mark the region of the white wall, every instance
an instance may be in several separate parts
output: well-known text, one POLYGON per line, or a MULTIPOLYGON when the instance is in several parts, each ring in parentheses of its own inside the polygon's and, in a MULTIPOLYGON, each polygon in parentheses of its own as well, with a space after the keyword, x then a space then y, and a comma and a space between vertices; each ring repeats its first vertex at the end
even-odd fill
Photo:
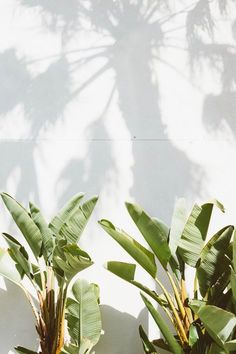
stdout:
MULTIPOLYGON (((105 334, 97 349, 96 354, 142 354, 142 349, 138 338, 137 329, 139 320, 148 328, 147 316, 137 290, 113 277, 101 267, 107 259, 128 259, 124 252, 96 226, 96 220, 105 216, 140 238, 125 210, 123 202, 128 199, 137 201, 152 214, 169 223, 175 198, 185 196, 189 206, 196 200, 201 202, 216 197, 225 204, 227 211, 225 216, 216 213, 213 229, 227 222, 234 223, 236 191, 234 187, 236 179, 236 125, 235 121, 236 103, 236 15, 234 1, 226 0, 175 1, 149 0, 6 0, 0 6, 0 189, 8 192, 24 203, 33 200, 40 205, 49 219, 67 199, 79 191, 100 195, 99 205, 82 240, 82 246, 90 252, 97 264, 83 275, 100 284, 105 334)), ((34 348, 37 344, 30 310, 21 292, 12 285, 2 281, 0 292, 0 332, 1 354, 8 353, 17 343, 34 348)), ((0 227, 2 231, 13 230, 6 211, 1 207, 0 227)), ((149 329, 151 336, 156 335, 152 325, 149 329)))

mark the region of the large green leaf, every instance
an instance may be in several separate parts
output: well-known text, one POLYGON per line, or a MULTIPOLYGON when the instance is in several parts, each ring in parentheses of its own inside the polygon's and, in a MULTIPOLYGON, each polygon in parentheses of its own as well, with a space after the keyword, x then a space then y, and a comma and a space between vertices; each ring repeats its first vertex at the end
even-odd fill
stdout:
POLYGON ((233 243, 233 267, 236 274, 236 230, 234 230, 233 243))
POLYGON ((200 257, 200 263, 197 267, 197 274, 199 285, 200 292, 203 297, 205 296, 209 288, 213 286, 218 280, 230 265, 230 261, 226 255, 227 250, 231 239, 234 228, 233 226, 226 226, 214 235, 210 240, 204 247, 201 252, 200 257))
POLYGON ((233 297, 235 304, 236 302, 236 273, 234 273, 233 269, 230 276, 230 282, 232 290, 233 297))
POLYGON ((11 214, 16 224, 21 231, 30 247, 32 251, 36 258, 39 257, 41 251, 42 243, 42 237, 40 232, 38 228, 30 216, 25 208, 19 204, 16 200, 6 193, 1 193, 1 196, 7 208, 11 214))
POLYGON ((51 260, 53 248, 54 248, 54 239, 52 231, 48 226, 42 214, 37 206, 30 202, 30 208, 31 216, 34 222, 37 226, 41 233, 42 237, 42 247, 43 245, 42 251, 45 261, 51 260))
POLYGON ((142 341, 144 352, 147 354, 157 354, 157 352, 154 346, 149 340, 147 335, 144 330, 142 326, 140 324, 139 329, 139 333, 142 341))
POLYGON ((169 236, 169 247, 172 255, 176 260, 176 250, 177 250, 182 233, 187 220, 187 214, 186 203, 185 199, 181 198, 180 198, 176 201, 175 205, 171 223, 170 231, 169 236))
POLYGON ((68 326, 69 332, 74 344, 79 346, 80 348, 87 343, 93 346, 97 343, 100 337, 101 333, 101 319, 97 296, 97 292, 93 284, 89 284, 86 280, 77 280, 72 287, 72 291, 74 298, 69 298, 67 302, 66 309, 66 318, 68 322, 68 326))
POLYGON ((236 230, 234 230, 233 243, 233 256, 232 262, 233 268, 232 266, 230 280, 234 301, 236 304, 236 230))
POLYGON ((6 278, 12 282, 18 285, 20 285, 21 278, 19 273, 16 268, 7 250, 0 248, 0 275, 6 278))
POLYGON ((196 327, 195 323, 191 323, 189 330, 189 346, 192 347, 196 344, 199 339, 199 336, 197 326, 196 327))
POLYGON ((193 267, 195 267, 197 263, 200 253, 204 245, 204 242, 206 238, 214 203, 219 207, 219 202, 215 201, 215 202, 205 204, 200 207, 196 204, 195 204, 189 217, 185 225, 179 244, 178 250, 184 262, 193 267))
POLYGON ((188 217, 187 214, 186 204, 185 199, 181 198, 176 201, 172 218, 170 230, 168 238, 168 242, 171 253, 171 257, 169 261, 170 266, 177 279, 183 278, 184 280, 185 276, 184 274, 185 270, 185 265, 183 261, 179 255, 177 251, 180 239, 186 222, 188 217))
POLYGON ((83 193, 80 193, 76 195, 66 203, 66 204, 60 211, 52 220, 49 225, 55 235, 58 235, 61 228, 64 223, 66 223, 75 210, 77 209, 80 202, 84 195, 83 193))
POLYGON ((9 251, 8 249, 9 254, 16 264, 16 267, 22 277, 23 277, 25 273, 28 277, 31 277, 31 273, 32 269, 31 268, 31 264, 28 259, 28 255, 26 251, 22 245, 13 237, 6 233, 2 234, 9 246, 9 251))
POLYGON ((66 239, 68 243, 77 243, 84 229, 87 224, 97 202, 98 198, 97 196, 90 199, 81 205, 80 200, 82 199, 82 195, 77 195, 79 196, 73 198, 71 202, 69 202, 67 206, 53 219, 49 226, 54 232, 58 240, 59 239, 66 239))
POLYGON ((236 349, 236 339, 232 339, 234 340, 227 341, 224 346, 227 350, 231 352, 231 351, 235 351, 236 349))
POLYGON ((155 259, 153 253, 152 253, 135 240, 122 230, 120 230, 114 226, 110 221, 102 219, 99 223, 107 233, 123 247, 130 255, 132 257, 155 279, 157 269, 156 268, 155 259))
POLYGON ((203 323, 207 331, 214 341, 222 348, 224 348, 224 343, 228 340, 234 329, 236 325, 236 316, 232 313, 224 310, 215 306, 207 305, 200 308, 198 312, 199 317, 203 323))
POLYGON ((92 213, 94 209, 98 199, 98 197, 96 196, 87 201, 83 204, 78 206, 78 208, 74 210, 74 211, 66 223, 63 224, 59 232, 60 238, 66 239, 68 242, 73 243, 77 243, 84 229, 87 224, 92 213))
POLYGON ((89 340, 85 340, 81 346, 79 346, 71 344, 67 346, 67 345, 64 346, 60 353, 61 354, 95 354, 95 352, 91 353, 91 350, 93 346, 91 342, 89 340))
POLYGON ((210 347, 209 352, 209 354, 226 354, 226 353, 225 349, 224 349, 216 344, 216 343, 213 342, 210 347))
POLYGON ((149 300, 142 294, 141 295, 146 306, 160 330, 165 339, 169 346, 172 351, 173 354, 183 354, 183 350, 171 332, 169 327, 163 319, 162 317, 149 300))
POLYGON ((151 290, 147 287, 139 282, 136 281, 135 278, 136 265, 131 263, 112 261, 110 261, 106 263, 105 268, 107 269, 114 274, 127 281, 133 285, 137 287, 153 298, 155 300, 162 306, 168 306, 168 302, 159 296, 158 296, 156 292, 151 290))
POLYGON ((145 239, 160 262, 164 268, 166 268, 170 258, 171 254, 168 244, 167 240, 168 234, 168 228, 163 225, 163 223, 155 218, 150 217, 139 205, 126 202, 126 206, 129 213, 135 223, 145 239))
POLYGON ((62 349, 60 353, 61 354, 78 354, 79 352, 79 347, 71 344, 69 345, 65 345, 62 349))
POLYGON ((63 279, 69 282, 76 274, 92 265, 93 263, 90 257, 86 252, 82 250, 75 244, 66 244, 66 241, 60 240, 54 250, 53 257, 53 267, 56 273, 59 277, 59 279, 63 279))
MULTIPOLYGON (((157 338, 159 339, 154 339, 152 342, 153 345, 158 348, 166 351, 169 353, 170 353, 170 349, 168 344, 167 344, 163 338, 157 338)), ((159 352, 157 353, 159 354, 159 352)))
POLYGON ((201 307, 205 306, 206 305, 206 301, 197 299, 193 299, 188 301, 188 305, 195 314, 197 314, 201 307))
POLYGON ((37 354, 37 352, 33 351, 23 347, 19 346, 14 349, 18 352, 16 353, 23 354, 37 354))

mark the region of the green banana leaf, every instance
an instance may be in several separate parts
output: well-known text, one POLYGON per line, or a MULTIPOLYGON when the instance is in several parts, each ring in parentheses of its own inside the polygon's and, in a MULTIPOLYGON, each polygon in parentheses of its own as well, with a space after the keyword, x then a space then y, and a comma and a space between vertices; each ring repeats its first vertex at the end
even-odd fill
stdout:
POLYGON ((151 290, 147 287, 139 282, 136 281, 135 278, 136 265, 134 264, 123 262, 112 261, 108 261, 105 265, 105 268, 114 274, 127 281, 142 290, 156 301, 162 306, 168 306, 168 302, 165 299, 158 296, 156 292, 151 290))
POLYGON ((158 338, 160 339, 154 339, 152 342, 153 345, 158 348, 166 351, 169 353, 171 352, 169 347, 167 343, 165 342, 163 338, 158 338))
POLYGON ((42 244, 42 236, 39 230, 25 208, 19 204, 16 200, 6 193, 1 193, 1 196, 7 208, 11 214, 16 224, 24 236, 32 251, 36 258, 40 256, 42 244))
POLYGON ((162 317, 154 307, 150 301, 141 293, 142 298, 146 306, 160 330, 165 339, 169 346, 173 354, 183 354, 183 350, 171 332, 169 327, 163 319, 162 317))
POLYGON ((58 240, 62 239, 66 239, 68 243, 77 243, 84 229, 87 224, 92 213, 99 198, 96 196, 85 202, 84 204, 80 205, 78 201, 82 198, 80 194, 77 198, 73 198, 72 203, 73 207, 67 206, 66 211, 63 212, 61 218, 60 216, 53 219, 53 220, 49 226, 56 232, 56 236, 58 240), (77 205, 75 205, 75 199, 77 202, 77 205), (61 223, 62 219, 65 221, 61 223), (56 221, 56 227, 55 224, 55 219, 56 221), (59 224, 60 226, 58 230, 59 224))
POLYGON ((64 346, 60 353, 61 354, 93 354, 96 352, 91 353, 92 345, 89 340, 86 340, 80 347, 75 345, 71 344, 67 346, 64 346))
POLYGON ((236 229, 234 230, 233 241, 233 263, 232 261, 234 270, 236 273, 236 229))
POLYGON ((142 341, 144 352, 147 354, 157 354, 157 352, 154 346, 149 340, 147 335, 144 330, 142 326, 140 324, 139 329, 139 333, 142 341))
POLYGON ((139 265, 145 269, 154 279, 157 271, 154 254, 148 250, 122 230, 120 230, 113 225, 112 223, 107 220, 103 219, 99 223, 105 231, 125 249, 130 255, 133 259, 137 261, 139 265))
POLYGON ((68 282, 72 281, 71 280, 76 274, 92 265, 93 263, 89 255, 84 251, 80 249, 78 245, 74 244, 67 244, 65 240, 60 240, 54 250, 53 257, 53 268, 55 272, 59 277, 58 280, 62 279, 68 282))
POLYGON ((234 340, 227 341, 224 346, 229 352, 234 351, 236 350, 236 339, 232 339, 234 340))
POLYGON ((14 264, 9 254, 9 251, 2 248, 0 248, 0 275, 4 277, 14 283, 18 285, 20 285, 21 279, 21 277, 14 264))
POLYGON ((66 223, 73 213, 78 207, 78 205, 84 196, 84 194, 83 193, 79 193, 72 197, 60 211, 52 220, 49 225, 55 236, 58 235, 61 228, 64 223, 66 223))
POLYGON ((236 302, 236 273, 234 273, 233 269, 232 269, 230 277, 230 282, 232 290, 233 297, 235 304, 236 302))
POLYGON ((48 226, 42 214, 37 206, 30 202, 30 204, 29 202, 31 216, 34 222, 40 231, 42 236, 42 247, 43 245, 42 252, 46 263, 51 260, 52 254, 54 247, 54 239, 52 231, 48 226))
POLYGON ((23 354, 39 354, 36 352, 23 347, 19 346, 14 349, 18 352, 16 353, 23 354))
POLYGON ((226 354, 229 352, 227 351, 226 353, 225 349, 224 349, 216 344, 216 343, 213 342, 210 347, 209 352, 209 354, 226 354))
POLYGON ((79 347, 71 344, 67 346, 67 345, 64 346, 60 353, 61 354, 79 354, 79 347))
POLYGON ((80 350, 83 346, 87 348, 85 349, 91 348, 97 343, 100 337, 101 333, 101 319, 100 312, 97 295, 97 291, 93 284, 89 284, 86 280, 77 280, 74 284, 72 288, 73 298, 68 298, 66 306, 66 317, 68 324, 68 329, 74 345, 80 346, 80 350))
POLYGON ((78 206, 78 207, 67 221, 67 222, 63 224, 60 230, 59 234, 59 238, 61 238, 65 239, 70 243, 77 243, 84 229, 87 224, 92 213, 98 200, 97 196, 87 201, 83 204, 78 206))
POLYGON ((155 218, 150 217, 139 205, 126 202, 126 207, 128 211, 134 222, 156 256, 164 268, 166 269, 171 256, 171 253, 168 244, 167 240, 168 234, 168 228, 160 221, 155 218))
POLYGON ((191 323, 189 330, 189 346, 192 347, 196 344, 199 339, 198 331, 196 326, 195 323, 191 323))
POLYGON ((234 229, 234 227, 230 225, 225 227, 215 234, 210 240, 204 247, 201 252, 199 265, 197 265, 197 276, 199 284, 199 291, 204 298, 208 290, 208 289, 214 285, 222 275, 222 274, 230 265, 230 261, 226 255, 227 250, 230 243, 231 239, 234 229))
POLYGON ((198 261, 199 255, 202 250, 206 238, 214 204, 218 206, 223 210, 219 202, 215 201, 214 202, 205 204, 200 207, 196 204, 195 204, 183 230, 183 232, 179 242, 178 252, 185 263, 193 267, 195 267, 198 261))
POLYGON ((198 314, 198 312, 200 309, 202 307, 206 305, 206 301, 203 300, 193 299, 188 301, 188 305, 195 314, 198 314))
POLYGON ((187 212, 185 199, 181 198, 176 201, 172 218, 170 230, 168 238, 168 242, 171 253, 171 257, 169 261, 170 266, 177 279, 180 280, 181 276, 184 280, 185 276, 184 274, 185 272, 185 265, 183 261, 179 255, 177 251, 181 236, 188 217, 187 212))
POLYGON ((222 348, 224 348, 224 344, 228 341, 236 325, 236 316, 232 313, 224 310, 215 306, 209 305, 201 307, 198 313, 199 318, 200 318, 209 334, 216 343, 216 344, 222 348))
POLYGON ((9 254, 16 264, 16 267, 20 274, 22 279, 25 274, 29 277, 31 277, 32 269, 31 264, 28 259, 29 258, 27 253, 24 247, 14 238, 10 235, 6 233, 2 234, 9 246, 8 250, 9 254))
POLYGON ((176 201, 175 205, 171 223, 170 231, 169 236, 169 247, 172 255, 177 261, 176 257, 176 253, 182 233, 188 217, 187 214, 186 202, 184 198, 180 198, 176 201))

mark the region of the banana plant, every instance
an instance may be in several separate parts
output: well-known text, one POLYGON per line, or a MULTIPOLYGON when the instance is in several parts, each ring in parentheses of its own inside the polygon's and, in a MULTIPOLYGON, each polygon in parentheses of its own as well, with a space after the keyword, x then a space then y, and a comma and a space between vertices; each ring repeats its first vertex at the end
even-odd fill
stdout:
MULTIPOLYGON (((58 354, 62 353, 79 354, 90 353, 91 348, 97 343, 101 332, 101 322, 98 304, 98 288, 81 280, 76 281, 72 287, 73 298, 68 297, 68 288, 71 284, 72 279, 82 270, 90 267, 93 263, 89 255, 78 246, 78 242, 97 202, 97 196, 82 203, 83 194, 75 195, 48 224, 37 206, 30 202, 28 211, 12 197, 6 193, 2 193, 1 198, 23 236, 26 242, 25 247, 14 237, 6 233, 2 234, 8 245, 7 249, 0 249, 0 274, 20 287, 24 292, 31 306, 36 322, 36 328, 39 338, 40 345, 39 354, 58 354), (34 296, 27 289, 25 285, 27 278, 34 290, 34 296), (78 338, 74 338, 74 333, 79 333, 78 338), (70 329, 73 323, 74 329, 70 329)), ((21 354, 37 354, 33 351, 19 346, 15 350, 21 354)))
POLYGON ((216 200, 200 205, 195 204, 188 215, 185 200, 179 198, 175 206, 170 228, 161 221, 148 215, 141 206, 133 203, 126 203, 127 210, 148 245, 145 247, 124 231, 105 219, 100 220, 99 223, 106 232, 134 259, 136 263, 130 263, 115 261, 107 261, 106 269, 140 289, 142 298, 147 308, 157 325, 163 337, 151 342, 141 325, 139 330, 143 346, 144 352, 149 354, 158 353, 158 348, 164 349, 171 353, 182 354, 228 353, 235 346, 234 342, 236 291, 236 241, 232 242, 234 227, 229 225, 221 229, 209 239, 208 231, 214 205, 224 212, 224 207, 216 200), (137 264, 142 267, 153 280, 154 289, 150 289, 143 282, 136 279, 136 270, 137 264), (186 287, 186 271, 189 267, 193 268, 195 275, 193 279, 193 294, 188 294, 186 287), (158 267, 164 268, 164 279, 160 278, 158 267), (160 312, 156 309, 157 305, 164 311, 160 312), (232 264, 232 253, 234 253, 234 261, 232 264), (166 282, 170 285, 165 286, 166 282))

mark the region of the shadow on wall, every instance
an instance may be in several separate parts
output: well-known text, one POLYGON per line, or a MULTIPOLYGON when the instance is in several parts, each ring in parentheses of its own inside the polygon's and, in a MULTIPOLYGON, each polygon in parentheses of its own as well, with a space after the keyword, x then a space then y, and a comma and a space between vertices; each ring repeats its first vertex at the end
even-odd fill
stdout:
POLYGON ((7 354, 10 350, 13 352, 15 346, 19 345, 36 350, 37 350, 36 333, 33 315, 32 315, 30 306, 28 302, 21 289, 17 286, 11 283, 6 280, 6 285, 7 291, 0 289, 0 302, 1 306, 0 327, 0 332, 1 354, 7 354))
MULTIPOLYGON (((163 57, 163 49, 170 47, 176 30, 172 25, 174 17, 185 14, 183 21, 183 30, 187 30, 188 52, 193 73, 203 60, 218 71, 221 78, 221 92, 217 94, 210 93, 205 99, 203 117, 206 125, 218 127, 222 120, 226 120, 231 130, 235 133, 235 80, 236 76, 235 57, 235 48, 226 44, 217 45, 214 41, 214 20, 211 14, 210 0, 198 0, 196 6, 176 11, 166 1, 154 0, 127 1, 96 0, 86 1, 72 0, 68 7, 68 0, 38 0, 33 2, 29 0, 20 0, 21 5, 30 8, 36 6, 41 12, 45 27, 62 35, 62 54, 41 74, 32 76, 26 59, 19 58, 14 48, 0 54, 0 74, 1 78, 0 95, 0 124, 3 128, 7 118, 13 126, 9 113, 18 108, 23 109, 26 126, 22 134, 23 140, 4 140, 0 142, 0 189, 5 189, 9 178, 17 171, 16 199, 24 202, 31 197, 38 203, 38 180, 34 156, 40 134, 63 118, 63 113, 68 103, 79 97, 80 93, 109 70, 114 73, 115 84, 103 105, 105 110, 87 129, 89 144, 86 156, 82 159, 70 159, 61 174, 59 182, 66 182, 67 187, 62 197, 61 204, 79 189, 97 194, 108 183, 111 196, 117 184, 118 168, 112 152, 113 146, 107 125, 109 107, 114 104, 114 94, 118 96, 118 106, 130 135, 132 153, 134 162, 132 172, 134 181, 130 193, 143 207, 164 220, 169 220, 170 207, 176 196, 186 195, 187 191, 199 187, 192 182, 192 171, 203 179, 203 172, 189 161, 184 152, 179 151, 168 138, 161 110, 161 97, 159 88, 158 71, 160 62, 168 64, 163 57), (110 45, 95 47, 83 52, 78 47, 78 59, 72 66, 85 66, 102 58, 107 62, 93 74, 78 88, 72 91, 71 86, 72 75, 71 64, 67 59, 66 43, 75 33, 84 30, 82 23, 84 19, 90 23, 93 31, 110 38, 110 45), (207 32, 212 40, 206 44, 201 35, 201 31, 207 32), (220 62, 219 66, 214 65, 220 62)), ((11 340, 6 333, 6 323, 10 323, 16 339, 21 340, 22 333, 19 326, 21 307, 24 314, 22 330, 27 326, 30 332, 32 327, 26 318, 30 318, 30 309, 25 311, 23 301, 18 294, 16 303, 16 290, 7 285, 12 295, 8 295, 2 290, 0 294, 0 301, 3 306, 3 314, 0 319, 1 333, 4 337, 4 354, 13 346, 11 340), (10 302, 11 308, 15 308, 16 322, 8 320, 13 314, 4 312, 10 302)), ((132 330, 137 320, 127 314, 123 315, 107 306, 104 310, 104 328, 113 331, 109 324, 117 325, 114 338, 119 338, 119 345, 125 345, 123 327, 117 324, 126 321, 132 330)), ((226 7, 226 1, 214 0, 223 12, 226 7)), ((107 349, 109 337, 104 337, 100 345, 107 349)), ((138 343, 138 335, 131 334, 136 340, 134 346, 138 343)), ((135 347, 134 353, 139 353, 139 347, 135 347)), ((31 332, 29 341, 36 336, 31 332)), ((176 115, 174 124, 178 124, 176 115)))
MULTIPOLYGON (((11 350, 12 352, 15 346, 23 346, 36 351, 38 346, 36 339, 37 337, 34 320, 31 310, 26 298, 23 294, 22 290, 10 282, 6 281, 7 291, 0 289, 0 298, 1 308, 0 327, 1 353, 6 354, 11 350)), ((95 349, 98 353, 121 354, 126 353, 129 347, 129 354, 142 354, 143 352, 138 330, 139 324, 143 324, 146 328, 146 325, 148 318, 147 310, 144 308, 140 313, 137 319, 129 314, 121 312, 107 305, 101 305, 102 321, 105 334, 101 338, 95 349), (130 348, 130 343, 132 343, 132 348, 130 348), (111 338, 113 339, 111 344, 111 338)))
MULTIPOLYGON (((68 164, 62 172, 60 178, 65 182, 67 186, 60 200, 59 204, 62 205, 73 195, 78 187, 78 185, 81 190, 89 192, 89 194, 95 195, 99 193, 104 185, 108 185, 111 188, 117 189, 116 181, 114 176, 118 175, 118 171, 112 156, 112 144, 106 131, 106 128, 103 117, 88 126, 85 133, 90 140, 95 140, 90 145, 86 154, 82 159, 73 159, 68 162, 68 164), (98 141, 100 137, 102 137, 102 141, 98 141)), ((112 190, 109 191, 112 195, 112 190)))
MULTIPOLYGON (((94 80, 101 76, 108 70, 112 70, 115 75, 115 82, 114 93, 118 95, 119 109, 125 121, 132 143, 132 152, 134 163, 132 171, 133 177, 133 184, 130 194, 143 206, 163 219, 169 219, 168 211, 176 196, 184 195, 191 186, 191 172, 194 167, 186 157, 184 153, 176 149, 168 138, 161 115, 160 103, 161 99, 158 87, 158 71, 156 81, 153 77, 153 67, 156 63, 158 70, 158 61, 162 48, 167 46, 164 25, 175 15, 159 1, 145 1, 129 2, 125 0, 116 2, 96 0, 80 4, 79 16, 86 18, 94 30, 105 35, 109 34, 113 44, 109 44, 106 48, 100 50, 92 57, 84 58, 84 62, 99 58, 106 58, 106 63, 81 86, 74 94, 78 94, 88 86, 94 80), (181 171, 181 178, 176 178, 176 171, 181 171), (166 20, 159 19, 161 14, 166 20)), ((95 124, 96 130, 91 125, 92 141, 85 159, 69 162, 61 176, 69 185, 67 193, 76 189, 80 180, 80 173, 85 170, 88 163, 91 167, 90 171, 82 181, 83 190, 90 190, 94 188, 94 180, 96 180, 95 186, 100 190, 113 170, 113 180, 117 177, 115 162, 111 157, 112 145, 106 141, 104 145, 111 148, 104 150, 107 154, 105 158, 98 147, 96 140, 98 132, 103 130, 103 140, 106 140, 107 134, 104 118, 109 119, 106 114, 109 107, 113 102, 113 94, 112 92, 103 115, 95 124), (73 176, 69 182, 67 176, 73 176)))
POLYGON ((32 8, 36 7, 36 8, 40 9, 43 21, 44 26, 50 30, 54 32, 61 31, 63 44, 67 43, 66 42, 74 32, 81 29, 80 24, 78 20, 79 0, 71 0, 68 7, 68 0, 57 0, 57 3, 53 0, 33 0, 35 1, 27 0, 20 0, 21 4, 27 7, 32 8), (50 13, 50 17, 46 16, 50 13))
POLYGON ((106 305, 101 305, 103 327, 105 334, 101 338, 99 344, 95 347, 95 351, 100 353, 119 354, 123 354, 128 352, 130 354, 143 354, 142 344, 139 335, 139 329, 138 331, 139 324, 147 323, 148 317, 147 310, 144 308, 140 313, 137 319, 129 314, 118 311, 111 307, 106 305))
MULTIPOLYGON (((25 126, 22 132, 23 138, 19 140, 15 139, 13 130, 13 138, 3 137, 0 147, 0 159, 2 167, 0 173, 0 186, 1 190, 5 190, 8 179, 17 169, 19 176, 15 196, 19 200, 28 202, 29 198, 33 198, 38 204, 39 200, 37 175, 34 154, 38 144, 37 139, 42 131, 46 130, 58 120, 63 117, 63 112, 69 100, 69 88, 70 84, 69 80, 68 67, 66 60, 63 56, 49 66, 46 71, 32 78, 24 60, 18 58, 15 50, 10 49, 0 55, 0 75, 1 79, 0 96, 0 113, 2 117, 0 124, 3 128, 5 121, 5 115, 18 107, 23 108, 25 122, 20 124, 25 126)), ((14 123, 8 115, 8 123, 14 127, 14 123)))
MULTIPOLYGON (((211 6, 209 1, 201 0, 196 5, 189 13, 187 17, 187 33, 189 56, 193 74, 196 65, 207 64, 211 70, 218 75, 220 85, 219 94, 212 93, 206 94, 203 104, 203 121, 210 132, 221 132, 225 123, 234 136, 236 133, 236 93, 235 89, 236 79, 236 44, 215 43, 214 38, 214 31, 217 26, 217 23, 211 13, 211 6)), ((219 11, 226 16, 228 5, 233 2, 229 0, 219 1, 219 11)), ((235 33, 236 23, 234 19, 231 24, 232 36, 235 42, 235 33)))
MULTIPOLYGON (((230 128, 234 130, 234 96, 233 83, 235 79, 235 63, 233 50, 230 46, 214 44, 214 19, 211 13, 210 1, 198 0, 195 5, 173 11, 171 5, 158 0, 129 2, 125 0, 113 2, 109 0, 79 1, 73 0, 69 8, 66 0, 60 0, 57 5, 52 1, 39 0, 33 3, 28 0, 21 0, 22 6, 40 9, 45 26, 52 31, 62 33, 62 45, 66 43, 63 38, 69 38, 83 29, 82 22, 85 18, 91 25, 92 30, 110 38, 110 45, 87 48, 94 51, 88 57, 78 49, 78 66, 87 64, 100 58, 106 59, 106 63, 83 84, 72 92, 70 84, 73 72, 66 58, 67 48, 63 49, 63 54, 41 74, 33 78, 27 68, 27 62, 18 58, 13 48, 0 56, 0 71, 3 81, 0 91, 1 98, 0 111, 2 115, 14 109, 18 104, 22 105, 29 128, 28 136, 34 140, 50 125, 61 119, 66 105, 108 70, 113 70, 115 77, 115 86, 107 100, 103 114, 87 128, 88 134, 91 138, 86 158, 69 160, 58 182, 66 182, 67 188, 62 198, 62 203, 79 188, 98 193, 105 184, 113 183, 112 188, 117 184, 115 180, 119 177, 114 159, 106 121, 108 108, 113 102, 114 92, 118 97, 118 107, 125 121, 132 142, 133 168, 133 185, 130 191, 131 196, 146 208, 150 210, 150 200, 152 200, 151 212, 166 220, 171 216, 166 213, 176 196, 185 195, 189 190, 200 188, 192 179, 192 173, 203 176, 200 168, 189 161, 184 152, 179 151, 168 138, 165 125, 162 119, 158 75, 158 62, 167 63, 163 56, 163 48, 171 47, 176 30, 172 24, 173 19, 186 13, 186 24, 183 18, 183 29, 186 25, 187 37, 189 43, 188 50, 192 63, 199 64, 203 56, 211 64, 221 58, 223 69, 216 67, 222 73, 222 93, 218 95, 209 94, 205 100, 203 118, 208 126, 218 126, 218 122, 225 118, 230 128), (199 34, 202 30, 207 32, 212 39, 212 44, 205 44, 199 34), (176 178, 176 171, 181 171, 181 178, 176 178), (102 141, 97 142, 101 131, 102 141), (215 106, 219 107, 216 114, 215 106), (154 65, 156 74, 154 79, 154 65)), ((31 152, 26 158, 20 158, 19 163, 22 177, 21 181, 25 181, 26 188, 18 188, 17 195, 21 201, 33 194, 37 202, 37 182, 32 180, 36 175, 33 152, 36 147, 32 143, 31 152), (30 177, 23 174, 26 169, 32 171, 30 177), (32 190, 26 193, 28 186, 32 190)), ((11 164, 1 180, 5 181, 7 176, 11 174, 15 165, 11 164)), ((220 11, 226 11, 227 1, 219 1, 220 11)), ((18 145, 14 142, 11 147, 11 152, 18 145)), ((177 117, 173 117, 178 125, 177 117)))

